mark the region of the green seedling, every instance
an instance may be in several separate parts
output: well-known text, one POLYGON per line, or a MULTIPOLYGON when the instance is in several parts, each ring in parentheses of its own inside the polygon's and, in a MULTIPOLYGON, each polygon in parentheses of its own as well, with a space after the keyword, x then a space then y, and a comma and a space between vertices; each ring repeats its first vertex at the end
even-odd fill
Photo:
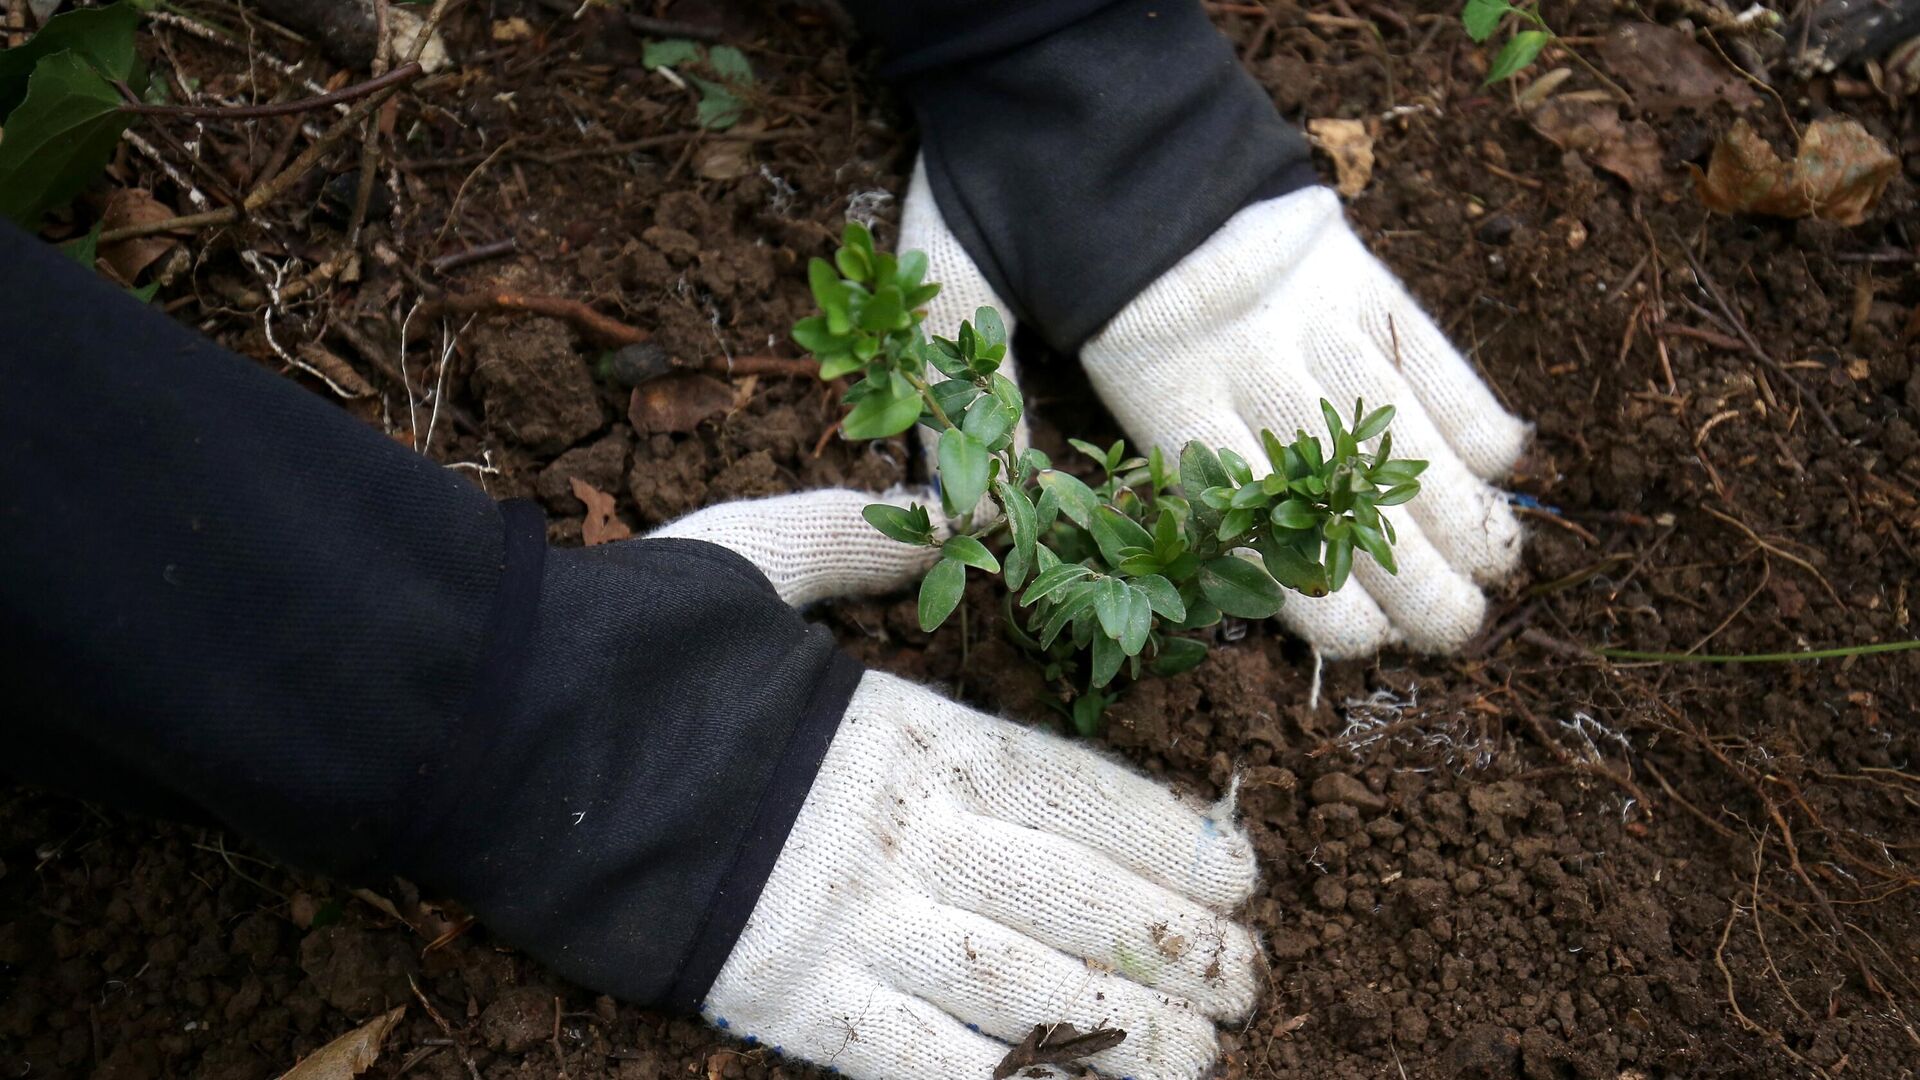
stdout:
POLYGON ((78 9, 53 17, 26 43, 0 52, 0 215, 32 230, 48 211, 66 204, 104 171, 133 115, 123 110, 122 86, 138 91, 145 77, 133 43, 146 0, 122 0, 104 7, 78 9))
POLYGON ((1202 662, 1209 646, 1194 634, 1228 618, 1263 619, 1279 611, 1287 589, 1317 597, 1342 587, 1360 556, 1394 573, 1394 527, 1382 510, 1412 500, 1427 462, 1392 458, 1391 406, 1368 411, 1357 400, 1349 418, 1322 400, 1326 440, 1298 431, 1290 442, 1263 430, 1263 475, 1238 453, 1190 442, 1170 461, 1158 446, 1136 455, 1120 440, 1104 448, 1073 438, 1071 445, 1094 462, 1093 483, 1055 467, 1046 454, 1014 443, 1026 405, 1016 385, 999 371, 1008 351, 1004 321, 992 307, 980 307, 952 339, 925 335, 923 306, 939 292, 924 254, 879 252, 866 227, 849 223, 833 260, 812 259, 808 278, 820 312, 796 324, 792 338, 818 360, 823 380, 852 379, 842 431, 847 439, 881 439, 924 425, 937 437, 942 529, 927 506, 870 505, 863 513, 876 529, 902 543, 938 548, 940 555, 919 586, 918 621, 929 632, 943 624, 960 604, 969 571, 997 576, 1004 586, 1009 633, 1065 691, 1063 708, 1083 734, 1098 731, 1116 679, 1182 672, 1202 662))
POLYGON ((643 49, 642 63, 649 70, 668 70, 692 85, 700 96, 695 116, 701 126, 710 130, 727 130, 744 117, 747 105, 741 94, 751 89, 754 80, 750 62, 740 50, 731 46, 704 46, 684 38, 648 41, 643 49), (696 67, 710 73, 704 76, 689 70, 696 67))
POLYGON ((1518 16, 1518 24, 1527 28, 1513 30, 1491 64, 1483 85, 1490 85, 1509 79, 1529 66, 1556 36, 1532 6, 1516 6, 1504 0, 1467 0, 1461 14, 1461 21, 1470 38, 1477 43, 1485 43, 1498 31, 1508 15, 1518 16))

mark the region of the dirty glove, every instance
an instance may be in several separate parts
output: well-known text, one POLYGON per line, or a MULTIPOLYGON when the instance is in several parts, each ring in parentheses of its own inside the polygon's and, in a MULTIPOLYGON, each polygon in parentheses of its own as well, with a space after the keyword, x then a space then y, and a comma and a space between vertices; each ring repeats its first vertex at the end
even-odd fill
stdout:
MULTIPOLYGON (((1249 896, 1257 877, 1253 853, 1226 800, 1210 807, 1184 802, 1160 785, 1081 746, 980 713, 890 675, 868 671, 856 692, 754 911, 707 998, 707 1019, 732 1032, 862 1080, 984 1079, 1036 1023, 1125 1029, 1125 1042, 1089 1060, 1110 1075, 1155 1080, 1201 1077, 1217 1053, 1213 1022, 1244 1016, 1255 1002, 1258 948, 1249 932, 1226 916, 1249 896)), ((844 489, 715 505, 654 533, 718 543, 755 562, 794 603, 899 586, 925 570, 924 551, 884 539, 858 516, 872 496, 844 489)))
POLYGON ((1231 819, 1230 799, 1210 807, 1188 805, 1157 783, 1065 740, 985 715, 890 675, 865 674, 754 912, 707 998, 705 1017, 736 1034, 862 1080, 983 1080, 1036 1023, 1124 1029, 1126 1040, 1088 1060, 1106 1075, 1144 1080, 1198 1080, 1217 1055, 1214 1022, 1244 1017, 1256 999, 1256 945, 1248 931, 1225 916, 1249 895, 1257 875, 1251 846, 1231 819))
POLYGON ((1354 587, 1322 598, 1290 598, 1280 618, 1329 655, 1353 657, 1399 641, 1424 652, 1458 648, 1479 628, 1486 604, 1476 585, 1500 580, 1517 565, 1522 533, 1503 495, 1487 482, 1507 472, 1522 451, 1529 428, 1506 411, 1391 273, 1367 251, 1346 223, 1336 194, 1320 186, 1247 207, 1127 305, 1081 352, 1082 363, 1097 391, 1130 435, 1172 449, 1191 439, 1233 449, 1251 462, 1264 461, 1257 432, 1266 427, 1286 439, 1298 428, 1321 431, 1321 397, 1345 413, 1359 397, 1370 407, 1394 404, 1393 441, 1397 456, 1429 460, 1420 492, 1398 520, 1397 577, 1368 559, 1355 560, 1354 587))

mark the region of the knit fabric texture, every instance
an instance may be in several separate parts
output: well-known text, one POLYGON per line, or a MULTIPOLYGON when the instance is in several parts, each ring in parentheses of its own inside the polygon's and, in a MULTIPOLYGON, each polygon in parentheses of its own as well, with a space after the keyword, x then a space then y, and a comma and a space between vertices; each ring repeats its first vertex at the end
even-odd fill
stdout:
POLYGON ((1248 898, 1257 880, 1253 848, 1234 820, 1230 797, 1210 806, 1181 799, 1158 783, 1077 743, 982 714, 894 676, 870 672, 863 677, 771 876, 703 1011, 718 1026, 861 1080, 985 1076, 1037 1022, 1124 1028, 1125 1042, 1089 1060, 1103 1075, 1141 1080, 1197 1080, 1218 1053, 1214 1023, 1246 1016, 1257 997, 1258 947, 1250 932, 1226 915, 1248 898))
POLYGON ((1397 576, 1359 555, 1349 586, 1321 599, 1290 596, 1279 618, 1330 657, 1361 656, 1395 642, 1426 652, 1458 648, 1479 628, 1487 605, 1477 585, 1498 581, 1516 568, 1522 532, 1505 496, 1488 482, 1508 472, 1526 444, 1530 427, 1507 412, 1389 270, 1371 256, 1347 224, 1334 192, 1319 186, 1248 207, 1132 301, 1084 347, 1080 356, 1089 379, 1131 437, 1173 452, 1190 440, 1233 450, 1255 464, 1266 462, 1257 433, 1264 428, 1288 439, 1299 429, 1325 434, 1319 403, 1325 397, 1345 416, 1359 397, 1370 408, 1391 404, 1399 410, 1391 428, 1396 456, 1430 461, 1419 496, 1391 515, 1399 535, 1397 576))
POLYGON ((945 538, 947 525, 937 509, 937 498, 924 490, 895 489, 882 496, 845 489, 828 489, 715 505, 672 522, 649 534, 651 538, 681 538, 705 541, 738 553, 762 571, 783 601, 800 608, 827 598, 878 595, 913 585, 940 556, 940 548, 905 544, 885 536, 861 515, 866 506, 880 501, 903 507, 915 502, 929 506, 937 538, 945 538))

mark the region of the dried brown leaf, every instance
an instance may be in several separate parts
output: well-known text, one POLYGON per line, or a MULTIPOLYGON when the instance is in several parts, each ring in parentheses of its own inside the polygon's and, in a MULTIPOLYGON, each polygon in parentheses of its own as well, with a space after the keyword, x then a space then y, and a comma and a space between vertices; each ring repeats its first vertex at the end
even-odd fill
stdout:
POLYGON ((1862 223, 1900 167, 1898 158, 1853 119, 1831 114, 1813 122, 1804 132, 1795 158, 1786 162, 1742 119, 1716 145, 1705 173, 1693 167, 1698 194, 1708 209, 1722 213, 1755 213, 1788 218, 1815 217, 1849 226, 1862 223))
POLYGON ((992 1080, 1004 1080, 1025 1068, 1050 1065, 1065 1065, 1119 1045, 1128 1037, 1124 1030, 1115 1028, 1099 1028, 1082 1033, 1071 1023, 1036 1024, 1026 1038, 1008 1052, 992 1074, 992 1080))
POLYGON ((1664 151, 1658 135, 1648 124, 1638 120, 1622 121, 1617 104, 1581 100, 1565 96, 1548 100, 1532 112, 1530 119, 1537 131, 1561 148, 1577 152, 1590 163, 1616 175, 1640 192, 1657 192, 1668 186, 1669 180, 1662 166, 1664 151))
POLYGON ((1343 197, 1351 198, 1359 194, 1370 181, 1375 161, 1372 137, 1362 120, 1322 118, 1307 120, 1307 129, 1316 144, 1330 156, 1335 166, 1337 189, 1343 197))
POLYGON ((303 1059, 282 1076, 280 1080, 352 1080, 374 1064, 379 1057, 384 1039, 405 1012, 405 1006, 400 1006, 336 1038, 311 1055, 303 1059))
MULTIPOLYGON (((122 284, 132 286, 143 271, 178 245, 180 241, 173 236, 156 235, 100 244, 96 255, 122 284)), ((150 192, 139 189, 118 189, 108 196, 99 225, 106 232, 126 227, 147 225, 175 217, 176 211, 155 199, 150 192)))
POLYGON ((575 475, 569 479, 572 493, 586 505, 587 513, 582 526, 583 542, 587 547, 630 538, 632 534, 630 528, 615 516, 615 498, 599 490, 575 475))
POLYGON ((1683 108, 1703 110, 1723 101, 1738 111, 1760 104, 1761 97, 1741 74, 1730 69, 1726 62, 1680 30, 1651 23, 1627 22, 1617 27, 1597 48, 1602 61, 1634 96, 1635 106, 1662 113, 1683 108))
POLYGON ((629 418, 637 433, 643 434, 692 432, 701 422, 725 414, 732 406, 735 392, 724 382, 709 375, 682 371, 654 379, 634 389, 629 406, 629 418))

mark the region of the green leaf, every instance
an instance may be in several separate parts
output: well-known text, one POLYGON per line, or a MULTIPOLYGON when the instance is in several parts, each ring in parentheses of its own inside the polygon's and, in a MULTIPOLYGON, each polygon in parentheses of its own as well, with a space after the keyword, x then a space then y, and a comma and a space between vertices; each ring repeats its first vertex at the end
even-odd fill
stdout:
MULTIPOLYGON (((835 252, 834 265, 845 278, 861 282, 869 281, 872 277, 872 268, 865 254, 855 247, 841 247, 835 252)), ((868 327, 872 329, 881 329, 885 327, 868 327)))
POLYGON ((825 317, 816 315, 798 321, 792 329, 791 336, 795 342, 810 353, 823 353, 835 351, 841 345, 841 339, 827 331, 825 317))
POLYGON ((1254 521, 1255 511, 1248 508, 1230 510, 1222 519, 1216 533, 1216 538, 1223 543, 1229 543, 1243 536, 1251 527, 1254 521))
POLYGON ((1182 449, 1179 460, 1179 475, 1181 487, 1194 502, 1191 509, 1195 525, 1201 533, 1211 533, 1217 528, 1221 515, 1221 509, 1206 505, 1203 493, 1214 488, 1228 486, 1228 476, 1214 452, 1197 441, 1190 441, 1182 449))
POLYGON ((744 116, 745 103, 724 84, 692 75, 686 75, 687 79, 696 85, 700 92, 701 98, 696 108, 696 121, 703 127, 714 131, 725 130, 735 125, 744 116))
POLYGON ((1065 626, 1091 607, 1094 601, 1096 589, 1093 582, 1074 582, 1061 596, 1059 603, 1042 628, 1041 641, 1043 648, 1051 648, 1065 626))
POLYGON ((868 361, 860 358, 856 353, 841 353, 834 355, 822 355, 818 357, 820 364, 820 376, 823 381, 828 382, 856 373, 864 367, 868 361))
POLYGON ((1109 577, 1100 581, 1096 587, 1094 606, 1102 628, 1107 636, 1118 639, 1126 632, 1131 602, 1131 592, 1123 580, 1116 577, 1109 577))
POLYGON ((1013 546, 1005 561, 1005 579, 1008 590, 1019 590, 1033 559, 1038 532, 1035 508, 1024 490, 1003 479, 993 481, 993 490, 1006 515, 1013 546))
POLYGON ((978 538, 970 535, 962 534, 950 537, 942 546, 942 552, 945 557, 989 573, 999 573, 1000 563, 978 538))
MULTIPOLYGON (((862 329, 879 333, 905 328, 910 325, 902 295, 897 285, 885 284, 878 287, 862 308, 858 324, 862 329)), ((841 254, 846 254, 853 249, 842 249, 841 254)))
POLYGON ((695 42, 684 39, 666 39, 647 42, 642 49, 642 65, 649 70, 690 63, 699 57, 699 47, 695 42))
POLYGON ((1395 408, 1390 405, 1375 410, 1365 415, 1353 432, 1353 436, 1358 440, 1364 441, 1385 432, 1396 412, 1395 408))
POLYGON ((1160 676, 1172 676, 1190 670, 1205 659, 1208 649, 1206 643, 1190 638, 1167 636, 1160 640, 1158 655, 1149 667, 1152 672, 1160 676))
POLYGON ((1410 500, 1418 494, 1420 487, 1417 483, 1409 482, 1391 487, 1381 494, 1376 501, 1376 505, 1384 507, 1399 505, 1410 500))
POLYGON ((1104 687, 1112 681, 1125 657, 1121 645, 1111 637, 1101 636, 1094 640, 1092 649, 1093 660, 1089 686, 1093 689, 1104 687))
POLYGON ((1499 52, 1492 63, 1483 85, 1490 85, 1512 77, 1531 63, 1554 36, 1549 32, 1544 30, 1530 30, 1516 33, 1499 52))
POLYGON ((6 120, 4 135, 0 140, 0 214, 30 231, 36 228, 43 213, 68 202, 101 174, 134 116, 119 111, 120 95, 85 59, 70 50, 48 56, 34 68, 25 98, 6 120))
POLYGON ((1468 0, 1461 14, 1461 20, 1468 35, 1473 42, 1484 42, 1497 28, 1501 20, 1513 8, 1504 0, 1468 0))
POLYGON ((1283 602, 1283 595, 1279 586, 1260 566, 1231 555, 1215 558, 1202 565, 1197 579, 1206 598, 1226 614, 1241 618, 1258 619, 1269 617, 1279 610, 1283 602))
POLYGON ((1129 584, 1128 589, 1129 602, 1128 615, 1124 630, 1119 639, 1123 652, 1129 657, 1138 656, 1144 648, 1151 634, 1153 613, 1150 601, 1146 593, 1129 584))
POLYGON ((1370 470, 1368 476, 1377 485, 1388 488, 1396 487, 1411 482, 1424 472, 1428 466, 1428 462, 1422 460, 1400 459, 1387 462, 1370 470))
POLYGON ((939 627, 951 614, 963 597, 965 581, 965 565, 953 558, 942 558, 927 574, 923 580, 918 599, 918 612, 920 625, 923 631, 930 632, 939 627))
POLYGON ((1350 534, 1328 539, 1326 547, 1326 573, 1329 591, 1336 591, 1344 585, 1351 571, 1353 544, 1350 534))
POLYGON ((1152 611, 1157 613, 1170 622, 1177 623, 1186 619, 1186 607, 1177 590, 1167 578, 1156 574, 1131 579, 1130 584, 1147 598, 1152 611))
POLYGON ((1089 528, 1094 514, 1101 505, 1099 498, 1078 478, 1056 470, 1041 473, 1037 480, 1046 492, 1053 494, 1061 512, 1081 528, 1089 528))
POLYGON ((1218 456, 1220 462, 1233 482, 1238 485, 1252 484, 1253 476, 1250 465, 1239 454, 1225 447, 1219 449, 1218 456))
POLYGON ((908 509, 884 503, 868 504, 862 511, 863 518, 885 535, 899 542, 915 545, 929 545, 933 540, 931 525, 927 510, 917 504, 908 509))
POLYGON ((96 223, 89 232, 59 245, 61 250, 76 262, 90 271, 94 270, 99 239, 104 227, 104 223, 96 223))
POLYGON ((1110 506, 1099 506, 1091 519, 1089 529, 1108 564, 1117 567, 1127 556, 1126 548, 1138 548, 1150 551, 1153 544, 1152 536, 1142 527, 1124 514, 1110 506))
POLYGON ((961 426, 966 433, 972 436, 990 449, 1005 445, 1004 441, 1010 434, 1015 422, 1015 416, 1001 401, 993 397, 984 395, 968 409, 961 426))
POLYGON ((1070 716, 1075 730, 1080 736, 1088 738, 1098 737, 1104 727, 1104 712, 1113 700, 1111 696, 1097 692, 1088 692, 1074 700, 1070 716))
POLYGON ((880 439, 899 434, 912 426, 920 416, 922 402, 917 394, 894 396, 886 394, 876 394, 863 400, 847 415, 842 425, 843 437, 850 440, 880 439))
POLYGON ((1353 532, 1354 542, 1367 552, 1388 572, 1397 574, 1397 568, 1392 551, 1383 534, 1379 529, 1364 525, 1356 525, 1353 532))
POLYGON ((1029 606, 1054 594, 1069 583, 1093 576, 1093 571, 1079 563, 1062 563, 1062 564, 1041 570, 1021 600, 1022 606, 1029 606))
MULTIPOLYGON (((928 255, 921 251, 915 250, 899 254, 895 274, 895 282, 910 293, 921 286, 929 267, 928 255)), ((937 290, 938 284, 931 286, 937 290)))
POLYGON ((29 81, 40 61, 63 51, 71 52, 108 80, 131 81, 138 63, 134 40, 141 13, 136 4, 124 1, 103 7, 77 9, 53 17, 25 44, 0 52, 0 121, 7 120, 28 94, 29 81))
POLYGON ((986 492, 989 482, 991 455, 986 444, 958 429, 950 428, 940 434, 937 452, 943 501, 949 513, 955 515, 972 512, 986 492))
POLYGON ((1303 500, 1291 498, 1277 504, 1272 508, 1270 516, 1274 524, 1282 528, 1300 530, 1312 528, 1318 522, 1318 516, 1314 508, 1303 500))
POLYGON ((974 330, 980 341, 980 349, 984 351, 995 345, 1004 345, 1007 341, 1007 334, 1005 326, 997 310, 989 306, 981 306, 976 309, 973 321, 974 330))
POLYGON ((1268 573, 1280 584, 1308 596, 1322 596, 1329 592, 1324 569, 1314 557, 1301 549, 1305 546, 1310 546, 1314 554, 1318 554, 1320 543, 1317 537, 1305 533, 1300 539, 1300 547, 1271 535, 1262 537, 1255 546, 1268 573))
POLYGON ((1068 438, 1068 444, 1084 455, 1089 457, 1105 469, 1106 459, 1106 452, 1101 448, 1085 440, 1074 438, 1068 438))
POLYGON ((717 45, 709 48, 707 57, 709 66, 722 78, 736 84, 750 85, 754 78, 751 65, 746 56, 736 47, 724 45, 717 45))

